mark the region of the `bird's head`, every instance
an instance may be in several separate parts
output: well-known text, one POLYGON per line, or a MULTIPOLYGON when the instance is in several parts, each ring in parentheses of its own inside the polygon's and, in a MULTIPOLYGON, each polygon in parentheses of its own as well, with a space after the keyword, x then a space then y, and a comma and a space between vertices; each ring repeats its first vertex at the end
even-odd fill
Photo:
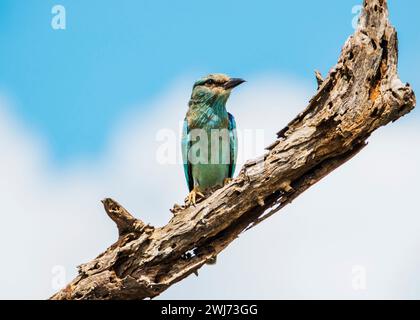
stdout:
POLYGON ((191 100, 202 103, 207 102, 222 101, 226 102, 232 90, 232 89, 246 81, 238 78, 231 78, 223 74, 211 74, 195 82, 192 93, 191 100))

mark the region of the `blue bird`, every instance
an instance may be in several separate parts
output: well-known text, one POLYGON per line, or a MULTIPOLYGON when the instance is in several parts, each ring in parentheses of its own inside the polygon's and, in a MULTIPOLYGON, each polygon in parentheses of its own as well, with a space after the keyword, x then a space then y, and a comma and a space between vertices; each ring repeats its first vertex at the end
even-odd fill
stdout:
POLYGON ((195 82, 189 103, 189 107, 184 122, 182 140, 182 153, 186 180, 190 192, 186 201, 190 204, 195 204, 198 198, 204 198, 204 193, 218 186, 223 186, 230 182, 235 170, 238 148, 235 119, 226 109, 226 104, 232 89, 246 81, 238 78, 231 78, 222 74, 212 74, 195 82))

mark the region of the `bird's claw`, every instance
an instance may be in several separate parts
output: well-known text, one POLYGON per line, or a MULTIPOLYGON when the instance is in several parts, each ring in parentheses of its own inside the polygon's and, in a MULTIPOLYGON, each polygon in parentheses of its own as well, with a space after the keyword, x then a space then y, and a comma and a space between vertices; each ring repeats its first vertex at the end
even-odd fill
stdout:
POLYGON ((231 183, 233 180, 232 178, 225 178, 223 182, 223 186, 225 186, 231 183))
POLYGON ((205 197, 203 193, 199 191, 197 187, 195 187, 189 194, 186 200, 186 201, 188 205, 193 205, 195 206, 198 199, 203 198, 205 197))

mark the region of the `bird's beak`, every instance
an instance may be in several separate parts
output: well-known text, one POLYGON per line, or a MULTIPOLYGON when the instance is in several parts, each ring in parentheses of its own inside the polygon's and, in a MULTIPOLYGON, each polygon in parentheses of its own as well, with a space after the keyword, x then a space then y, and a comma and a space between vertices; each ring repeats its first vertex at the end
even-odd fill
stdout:
POLYGON ((245 82, 246 82, 245 80, 238 78, 232 78, 224 84, 224 89, 228 90, 231 89, 232 89, 245 82))

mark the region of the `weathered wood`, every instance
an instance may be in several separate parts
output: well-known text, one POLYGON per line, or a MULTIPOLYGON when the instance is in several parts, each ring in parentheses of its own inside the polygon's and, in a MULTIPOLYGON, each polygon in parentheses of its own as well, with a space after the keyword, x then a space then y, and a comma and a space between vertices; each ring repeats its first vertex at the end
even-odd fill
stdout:
POLYGON ((106 211, 117 224, 120 236, 117 242, 94 260, 79 267, 79 275, 64 289, 54 295, 51 299, 139 299, 155 297, 175 283, 196 272, 200 267, 209 262, 244 231, 259 223, 285 206, 307 189, 359 152, 366 144, 366 140, 373 131, 397 119, 411 111, 415 105, 415 96, 409 85, 401 82, 397 73, 397 34, 388 21, 388 8, 385 0, 365 0, 358 28, 345 44, 338 62, 324 80, 318 75, 319 89, 305 110, 279 132, 276 140, 265 155, 244 165, 238 177, 229 185, 217 191, 194 207, 173 207, 174 216, 166 226, 159 228, 147 226, 134 218, 116 202, 110 199, 104 200, 106 211))
POLYGON ((318 87, 318 91, 319 89, 324 81, 324 80, 321 74, 318 70, 315 70, 315 75, 318 87))

